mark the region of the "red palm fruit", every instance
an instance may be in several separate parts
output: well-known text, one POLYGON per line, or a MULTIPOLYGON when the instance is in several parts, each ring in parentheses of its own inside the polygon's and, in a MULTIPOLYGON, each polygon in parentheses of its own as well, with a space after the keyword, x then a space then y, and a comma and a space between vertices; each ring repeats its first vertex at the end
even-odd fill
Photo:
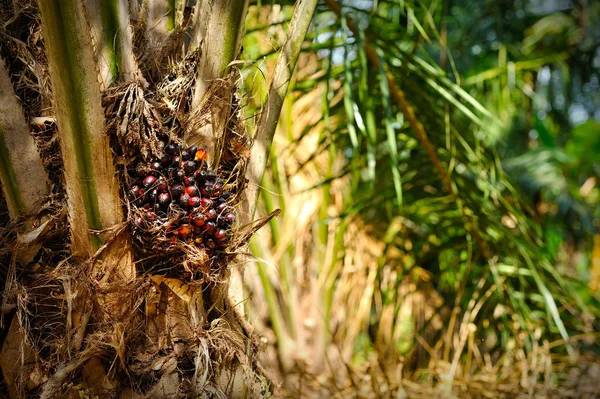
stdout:
POLYGON ((216 209, 218 213, 222 213, 227 207, 228 205, 226 204, 228 203, 222 202, 218 204, 216 209))
POLYGON ((185 188, 185 192, 191 197, 195 197, 199 195, 198 188, 195 186, 192 185, 185 188))
POLYGON ((207 153, 204 148, 201 148, 197 149, 194 159, 197 161, 205 161, 207 158, 207 153))
POLYGON ((178 183, 175 183, 171 188, 171 193, 173 197, 173 198, 177 198, 183 194, 185 190, 183 185, 178 183))
POLYGON ((168 185, 165 179, 163 178, 159 178, 157 181, 157 187, 158 191, 165 193, 168 189, 168 185))
POLYGON ((129 191, 129 195, 134 198, 140 197, 143 193, 143 191, 139 186, 135 185, 134 185, 130 187, 129 191))
POLYGON ((186 187, 189 186, 195 185, 196 181, 195 177, 193 175, 191 176, 185 176, 184 178, 184 182, 186 187))
POLYGON ((228 213, 224 215, 224 220, 229 223, 232 224, 234 223, 236 219, 236 215, 233 213, 228 213))
POLYGON ((143 184, 145 188, 147 188, 151 187, 157 180, 158 179, 154 176, 150 175, 145 178, 144 177, 143 184))
POLYGON ((217 213, 215 209, 211 208, 210 208, 204 212, 204 213, 208 219, 214 219, 217 217, 217 213))
POLYGON ((186 237, 190 235, 193 231, 192 227, 188 224, 183 224, 179 227, 178 232, 178 234, 183 237, 186 237))
POLYGON ((144 223, 144 219, 141 217, 136 217, 134 220, 134 225, 139 228, 141 228, 142 227, 144 223))
POLYGON ((154 222, 156 219, 156 214, 154 212, 150 211, 145 214, 145 219, 151 222, 154 222))
POLYGON ((217 229, 214 233, 214 238, 218 241, 223 241, 227 239, 227 235, 224 229, 217 229))
POLYGON ((171 201, 171 197, 169 193, 162 193, 158 195, 157 201, 158 205, 162 208, 166 208, 169 204, 171 201))
POLYGON ((190 207, 194 208, 199 206, 201 201, 199 197, 195 196, 194 197, 190 197, 189 204, 190 207))
POLYGON ((202 198, 201 201, 201 206, 204 208, 209 208, 213 206, 213 201, 211 199, 207 198, 202 198))
POLYGON ((192 221, 195 225, 199 227, 204 225, 207 221, 207 217, 203 214, 202 213, 198 213, 194 215, 193 214, 192 221))
POLYGON ((190 203, 190 196, 186 194, 182 194, 179 198, 178 203, 182 208, 186 209, 189 207, 190 203))
POLYGON ((197 170, 197 166, 196 162, 192 161, 188 161, 183 164, 183 168, 186 175, 193 175, 196 170, 197 170))
POLYGON ((211 184, 205 184, 201 189, 202 196, 212 196, 214 191, 213 189, 213 185, 211 184))

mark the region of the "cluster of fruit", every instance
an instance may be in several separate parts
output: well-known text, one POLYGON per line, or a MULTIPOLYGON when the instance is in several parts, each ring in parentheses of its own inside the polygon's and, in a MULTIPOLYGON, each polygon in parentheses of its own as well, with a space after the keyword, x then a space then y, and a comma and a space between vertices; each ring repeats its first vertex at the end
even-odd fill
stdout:
POLYGON ((224 182, 215 171, 209 169, 206 161, 207 155, 205 150, 196 146, 184 147, 180 144, 169 144, 164 147, 164 151, 160 159, 149 163, 139 163, 133 173, 135 177, 134 183, 129 189, 129 197, 134 206, 139 209, 144 216, 137 217, 134 221, 135 226, 140 229, 154 227, 158 225, 164 227, 166 236, 172 243, 181 240, 205 247, 209 253, 227 246, 232 226, 237 218, 230 203, 231 193, 224 190, 224 182))

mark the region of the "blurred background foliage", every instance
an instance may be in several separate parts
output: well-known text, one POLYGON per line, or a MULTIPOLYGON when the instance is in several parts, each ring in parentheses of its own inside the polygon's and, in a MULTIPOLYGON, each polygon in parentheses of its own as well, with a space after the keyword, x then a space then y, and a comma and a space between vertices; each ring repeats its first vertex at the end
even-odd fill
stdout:
MULTIPOLYGON (((517 393, 566 397, 593 391, 600 374, 598 339, 600 287, 600 185, 600 4, 591 1, 545 0, 502 1, 326 0, 320 3, 281 117, 263 187, 260 212, 283 211, 250 245, 257 262, 247 268, 247 312, 264 339, 265 362, 282 395, 301 397, 359 395, 363 397, 414 397, 443 393, 467 397, 511 397, 517 393)), ((249 128, 253 128, 257 111, 264 100, 279 43, 284 41, 294 2, 261 1, 250 7, 246 30, 241 84, 249 128)))

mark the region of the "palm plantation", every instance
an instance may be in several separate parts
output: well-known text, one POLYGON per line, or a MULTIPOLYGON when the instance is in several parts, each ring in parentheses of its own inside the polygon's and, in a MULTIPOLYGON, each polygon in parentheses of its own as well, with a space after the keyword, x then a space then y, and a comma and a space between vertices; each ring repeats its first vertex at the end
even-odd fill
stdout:
POLYGON ((594 86, 593 55, 597 47, 597 7, 547 8, 535 5, 457 5, 447 2, 298 1, 273 3, 232 0, 218 2, 149 0, 141 1, 2 1, 0 11, 0 180, 2 184, 0 255, 4 285, 0 363, 3 379, 1 397, 325 397, 513 397, 518 394, 554 397, 591 393, 597 361, 597 283, 600 277, 596 175, 599 158, 584 148, 597 148, 597 121, 574 119, 572 110, 598 107, 595 97, 565 94, 562 107, 550 97, 564 94, 566 77, 594 86))

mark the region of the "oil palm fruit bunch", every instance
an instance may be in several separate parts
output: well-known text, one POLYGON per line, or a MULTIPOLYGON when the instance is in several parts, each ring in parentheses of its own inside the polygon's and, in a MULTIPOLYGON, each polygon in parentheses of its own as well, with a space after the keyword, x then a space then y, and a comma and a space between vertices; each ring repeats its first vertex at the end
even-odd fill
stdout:
POLYGON ((134 181, 128 190, 129 200, 138 211, 133 224, 139 232, 151 230, 167 237, 170 243, 175 244, 179 241, 204 248, 208 254, 224 249, 228 244, 232 227, 237 219, 231 203, 232 196, 225 188, 225 182, 215 170, 209 169, 206 159, 207 155, 205 150, 194 145, 186 147, 179 143, 171 143, 166 145, 160 159, 155 159, 150 162, 140 162, 135 169, 130 171, 134 181))

